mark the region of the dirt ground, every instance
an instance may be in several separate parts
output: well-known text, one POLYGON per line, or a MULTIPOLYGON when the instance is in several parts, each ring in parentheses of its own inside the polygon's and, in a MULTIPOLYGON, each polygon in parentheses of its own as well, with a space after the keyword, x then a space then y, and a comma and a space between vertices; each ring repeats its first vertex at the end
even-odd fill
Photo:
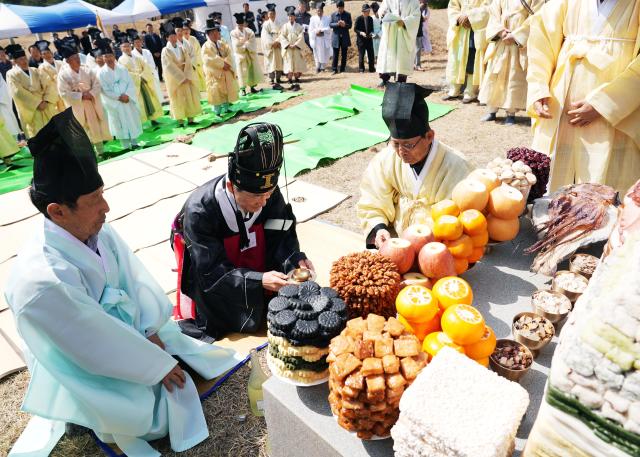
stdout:
MULTIPOLYGON (((254 418, 248 411, 246 391, 249 369, 246 367, 240 370, 203 404, 211 434, 209 439, 189 451, 179 454, 185 456, 266 456, 266 426, 263 418, 254 418), (246 421, 241 421, 241 415, 246 415, 246 421)), ((441 103, 442 93, 434 93, 428 100, 457 107, 451 113, 431 123, 439 140, 463 152, 477 165, 483 165, 496 156, 503 156, 508 148, 530 144, 531 138, 528 118, 519 116, 517 126, 505 127, 499 114, 498 122, 484 123, 479 121, 486 109, 477 104, 463 105, 458 101, 441 103)), ((354 206, 360 196, 358 188, 361 175, 370 159, 385 144, 379 144, 365 151, 359 152, 306 173, 300 178, 347 194, 351 197, 335 208, 319 217, 319 219, 359 232, 354 206)), ((374 88, 379 81, 376 74, 357 73, 357 58, 355 47, 351 47, 347 72, 333 76, 328 71, 320 74, 313 73, 303 76, 302 83, 303 96, 293 98, 271 109, 281 110, 306 100, 332 94, 348 88, 351 83, 374 88)), ((29 378, 27 371, 7 377, 0 385, 0 457, 4 457, 27 423, 29 416, 18 411, 29 378)), ((445 10, 434 10, 430 20, 430 34, 434 52, 421 58, 424 72, 415 72, 408 81, 417 83, 443 86, 447 59, 445 41, 447 19, 445 10)), ((59 457, 92 456, 101 455, 101 451, 88 436, 73 439, 63 438, 52 454, 59 457)), ((349 1, 346 6, 355 20, 363 2, 349 1)), ((155 444, 166 456, 175 454, 169 449, 167 439, 155 444)), ((263 112, 240 116, 237 120, 252 118, 263 112)), ((333 7, 327 6, 327 14, 333 7)))

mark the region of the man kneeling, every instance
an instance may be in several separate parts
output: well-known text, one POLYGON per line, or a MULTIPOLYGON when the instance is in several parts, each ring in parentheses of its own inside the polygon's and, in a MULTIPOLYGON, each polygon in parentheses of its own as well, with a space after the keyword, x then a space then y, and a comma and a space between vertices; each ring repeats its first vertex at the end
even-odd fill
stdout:
POLYGON ((184 257, 179 263, 181 309, 186 301, 195 300, 196 320, 186 319, 180 322, 183 331, 195 337, 206 338, 203 332, 215 339, 229 332, 253 333, 264 325, 268 297, 287 283, 286 273, 298 267, 313 269, 312 264, 300 250, 296 230, 296 222, 290 204, 286 203, 277 184, 283 160, 283 139, 280 127, 267 123, 255 123, 247 126, 240 132, 233 152, 229 156, 228 173, 212 180, 197 189, 187 200, 174 225, 174 250, 178 251, 176 243, 184 243, 184 257))
POLYGON ((70 108, 54 117, 28 144, 34 158, 33 180, 30 195, 33 204, 45 217, 43 226, 19 254, 6 291, 6 298, 15 316, 19 334, 26 342, 31 380, 22 406, 22 410, 47 419, 81 425, 91 429, 105 442, 115 442, 129 457, 158 455, 147 442, 169 434, 173 450, 182 452, 207 438, 208 430, 194 383, 173 356, 178 356, 204 378, 210 379, 232 368, 239 360, 234 351, 216 347, 185 336, 171 318, 171 304, 161 288, 114 230, 104 220, 109 207, 103 196, 103 182, 98 170, 91 142, 70 108))
POLYGON ((438 141, 428 122, 428 108, 424 99, 432 90, 414 84, 404 83, 388 84, 383 100, 382 116, 390 131, 391 138, 387 147, 378 153, 368 165, 360 185, 361 197, 357 205, 357 213, 366 237, 367 247, 378 247, 390 237, 390 225, 399 234, 410 225, 430 223, 430 208, 434 203, 450 197, 454 186, 469 174, 471 166, 463 155, 438 141))

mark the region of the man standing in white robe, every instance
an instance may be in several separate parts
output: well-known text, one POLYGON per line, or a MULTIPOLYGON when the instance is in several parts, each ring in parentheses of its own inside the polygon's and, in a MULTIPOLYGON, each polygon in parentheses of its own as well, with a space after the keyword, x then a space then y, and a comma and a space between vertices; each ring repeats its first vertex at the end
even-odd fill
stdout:
MULTIPOLYGON (((115 231, 105 221, 109 206, 103 196, 103 181, 99 174, 91 142, 71 111, 67 109, 53 118, 29 143, 34 157, 34 173, 30 196, 35 207, 45 215, 43 224, 17 257, 6 292, 6 299, 15 317, 18 331, 25 343, 31 378, 21 409, 35 416, 33 420, 47 423, 52 436, 37 437, 54 444, 64 432, 64 422, 89 427, 103 441, 116 444, 129 456, 159 456, 147 441, 169 435, 172 449, 177 452, 191 448, 208 437, 208 431, 196 388, 191 378, 178 364, 175 355, 206 379, 218 376, 236 365, 240 359, 235 352, 198 341, 182 334, 171 316, 172 306, 162 289, 115 231)), ((41 450, 37 455, 46 455, 47 451, 41 450)))
POLYGON ((107 113, 109 128, 114 137, 119 140, 125 149, 136 148, 138 144, 137 138, 143 133, 137 88, 127 69, 116 61, 113 50, 107 45, 101 49, 106 64, 98 71, 97 75, 100 83, 102 103, 107 113))
POLYGON ((332 56, 332 31, 330 25, 331 18, 324 15, 324 3, 316 4, 317 11, 317 15, 311 17, 309 27, 309 39, 313 52, 317 73, 324 71, 324 67, 328 63, 332 56))
POLYGON ((160 102, 162 103, 164 99, 164 95, 161 88, 158 72, 153 55, 151 53, 149 50, 142 47, 143 43, 142 39, 138 34, 134 39, 133 43, 134 47, 132 54, 139 57, 143 58, 152 70, 154 78, 154 82, 153 87, 157 97, 160 102))
POLYGON ((377 70, 380 75, 381 81, 378 87, 385 87, 393 74, 397 82, 406 82, 407 76, 411 74, 414 66, 417 30, 420 24, 420 6, 418 0, 386 0, 382 3, 379 13, 382 17, 382 33, 377 62, 377 70))
POLYGON ((12 104, 12 98, 7 83, 0 73, 0 115, 4 120, 4 125, 7 131, 18 140, 18 136, 21 132, 19 125, 13 111, 12 104))
POLYGON ((302 50, 305 44, 304 38, 305 38, 303 27, 295 21, 296 18, 295 7, 291 6, 286 8, 289 21, 281 27, 279 40, 281 44, 284 72, 287 76, 290 86, 289 90, 300 91, 300 76, 306 69, 306 65, 302 54, 302 50))

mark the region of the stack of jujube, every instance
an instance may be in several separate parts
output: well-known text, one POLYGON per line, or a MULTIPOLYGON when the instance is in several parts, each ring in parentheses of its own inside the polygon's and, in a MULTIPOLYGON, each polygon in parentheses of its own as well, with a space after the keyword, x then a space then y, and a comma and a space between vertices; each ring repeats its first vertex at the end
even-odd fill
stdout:
POLYGON ((360 317, 348 321, 345 329, 331 341, 329 354, 327 358, 329 365, 329 383, 330 391, 329 400, 333 414, 337 417, 339 425, 363 439, 388 436, 399 415, 398 405, 405 390, 427 364, 427 355, 421 351, 420 342, 414 335, 409 333, 399 321, 392 317, 387 320, 379 315, 369 314, 366 319, 360 317))

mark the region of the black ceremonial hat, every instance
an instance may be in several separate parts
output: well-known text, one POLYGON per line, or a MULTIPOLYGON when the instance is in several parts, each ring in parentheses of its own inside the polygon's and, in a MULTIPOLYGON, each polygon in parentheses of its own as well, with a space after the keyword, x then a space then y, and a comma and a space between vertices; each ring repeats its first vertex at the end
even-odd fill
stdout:
POLYGON ((206 25, 205 32, 207 33, 214 30, 220 30, 220 28, 216 21, 212 18, 208 18, 206 21, 206 25))
POLYGON ((385 91, 382 106, 382 117, 389 129, 392 138, 401 139, 407 139, 422 135, 429 130, 428 119, 428 109, 426 101, 423 99, 433 92, 432 88, 423 87, 413 83, 389 83, 385 91))
POLYGON ((259 194, 268 192, 277 186, 280 171, 283 161, 283 136, 280 127, 274 124, 266 123, 254 123, 246 126, 240 131, 234 151, 229 156, 228 174, 232 183, 242 190, 253 193, 259 194))
POLYGON ((162 29, 165 35, 168 36, 174 34, 176 34, 175 29, 175 27, 172 21, 168 21, 162 24, 162 29))
POLYGON ((362 5, 362 7, 361 11, 363 12, 370 11, 371 9, 370 5, 366 3, 362 5))
POLYGON ((377 12, 379 9, 379 4, 375 1, 371 3, 371 9, 375 12, 377 12))
POLYGON ((171 21, 173 24, 175 28, 183 28, 184 24, 184 20, 180 17, 175 17, 171 19, 171 21))
POLYGON ((9 44, 5 49, 6 54, 11 58, 9 59, 15 59, 26 56, 26 54, 24 50, 21 45, 17 44, 9 44))
POLYGON ((264 6, 266 7, 268 11, 276 11, 276 4, 270 3, 268 3, 264 6))
POLYGON ((95 48, 91 50, 91 55, 95 58, 99 57, 103 55, 102 50, 99 48, 95 48))
POLYGON ((285 10, 289 16, 294 15, 295 15, 295 7, 293 6, 287 6, 285 9, 285 10))
POLYGON ((245 13, 234 13, 233 15, 235 18, 237 24, 244 24, 245 22, 245 13))
POLYGON ((65 43, 61 48, 59 51, 60 54, 63 59, 66 59, 78 53, 77 47, 69 45, 70 44, 65 43))
POLYGON ((213 12, 209 14, 208 18, 218 19, 222 18, 222 13, 218 12, 213 12))
POLYGON ((41 52, 47 50, 49 47, 50 42, 46 40, 39 40, 34 43, 34 44, 41 52))
POLYGON ((36 191, 53 198, 61 198, 74 201, 79 197, 93 192, 103 185, 103 181, 99 173, 93 146, 84 129, 73 114, 72 107, 54 116, 34 137, 29 140, 29 148, 34 158, 32 187, 36 191))

